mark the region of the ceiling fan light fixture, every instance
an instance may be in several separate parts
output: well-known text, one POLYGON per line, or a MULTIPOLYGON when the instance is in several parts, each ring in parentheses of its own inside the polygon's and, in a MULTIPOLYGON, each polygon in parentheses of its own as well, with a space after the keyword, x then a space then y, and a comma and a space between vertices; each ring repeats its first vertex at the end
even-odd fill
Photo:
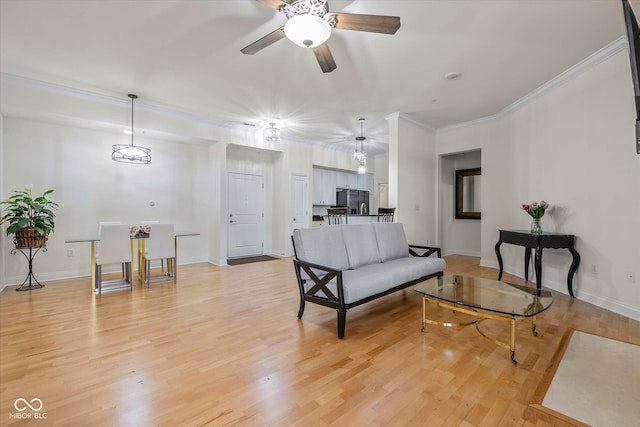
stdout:
POLYGON ((297 45, 306 48, 314 48, 326 42, 330 36, 331 32, 331 27, 329 23, 323 19, 314 15, 305 14, 294 16, 287 21, 284 27, 284 31, 287 38, 297 45))

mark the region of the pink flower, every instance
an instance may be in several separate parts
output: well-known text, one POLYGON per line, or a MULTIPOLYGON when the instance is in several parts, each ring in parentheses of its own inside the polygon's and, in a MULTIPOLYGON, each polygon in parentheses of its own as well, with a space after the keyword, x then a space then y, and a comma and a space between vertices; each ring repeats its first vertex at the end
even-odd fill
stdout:
POLYGON ((530 206, 531 205, 525 204, 523 204, 522 207, 523 210, 528 211, 530 206))

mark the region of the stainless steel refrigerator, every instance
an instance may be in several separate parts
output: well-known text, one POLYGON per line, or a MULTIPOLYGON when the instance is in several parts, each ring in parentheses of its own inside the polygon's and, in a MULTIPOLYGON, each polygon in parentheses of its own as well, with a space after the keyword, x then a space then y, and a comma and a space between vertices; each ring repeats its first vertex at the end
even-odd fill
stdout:
POLYGON ((337 200, 337 206, 347 206, 349 214, 369 214, 369 192, 360 190, 351 190, 346 189, 337 191, 336 202, 337 200))

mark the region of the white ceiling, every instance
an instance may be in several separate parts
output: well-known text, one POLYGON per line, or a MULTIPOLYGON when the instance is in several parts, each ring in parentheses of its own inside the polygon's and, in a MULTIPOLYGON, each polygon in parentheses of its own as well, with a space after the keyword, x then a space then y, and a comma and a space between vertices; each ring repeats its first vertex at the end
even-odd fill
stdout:
POLYGON ((252 56, 240 54, 240 49, 286 23, 285 16, 253 0, 115 1, 0 0, 0 72, 124 98, 129 92, 137 94, 140 102, 218 120, 260 124, 275 117, 287 136, 351 149, 359 129, 358 117, 364 117, 368 152, 386 152, 388 130, 385 115, 400 112, 429 127, 440 128, 495 114, 624 34, 621 2, 617 0, 475 0, 439 1, 373 0, 329 1, 330 11, 401 16, 401 27, 394 36, 335 29, 328 42, 338 69, 323 75, 313 53, 283 39, 252 56), (463 74, 459 80, 444 80, 445 74, 454 70, 463 74))

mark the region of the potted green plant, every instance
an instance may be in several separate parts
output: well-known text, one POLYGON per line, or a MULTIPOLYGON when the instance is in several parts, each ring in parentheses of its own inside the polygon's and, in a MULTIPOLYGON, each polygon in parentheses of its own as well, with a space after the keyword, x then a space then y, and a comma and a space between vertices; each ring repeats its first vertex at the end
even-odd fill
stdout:
POLYGON ((32 186, 25 186, 24 190, 14 190, 14 194, 6 200, 0 202, 0 204, 6 205, 5 212, 0 221, 0 225, 7 223, 8 226, 6 231, 7 235, 16 234, 15 242, 17 248, 30 248, 44 247, 49 234, 55 227, 54 219, 55 215, 53 211, 58 205, 46 197, 54 191, 52 189, 45 191, 42 195, 34 197, 31 195, 32 191, 32 186))

